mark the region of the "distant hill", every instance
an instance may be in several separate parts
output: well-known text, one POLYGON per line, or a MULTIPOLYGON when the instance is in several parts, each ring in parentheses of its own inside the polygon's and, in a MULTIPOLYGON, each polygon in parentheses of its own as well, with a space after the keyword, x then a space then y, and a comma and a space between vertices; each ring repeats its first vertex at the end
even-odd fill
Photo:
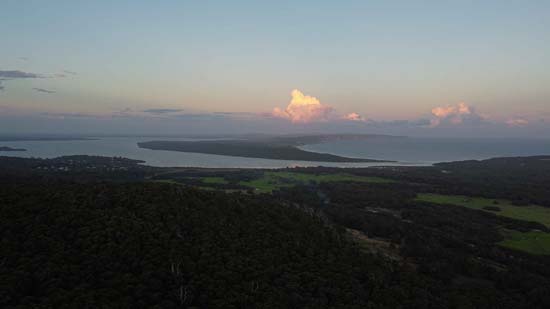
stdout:
POLYGON ((27 149, 19 148, 15 148, 4 146, 0 146, 0 151, 11 152, 27 151, 25 150, 27 149))
POLYGON ((87 140, 94 140, 94 138, 83 137, 75 136, 68 136, 62 135, 64 136, 50 135, 0 135, 0 141, 4 142, 17 141, 64 141, 87 140))

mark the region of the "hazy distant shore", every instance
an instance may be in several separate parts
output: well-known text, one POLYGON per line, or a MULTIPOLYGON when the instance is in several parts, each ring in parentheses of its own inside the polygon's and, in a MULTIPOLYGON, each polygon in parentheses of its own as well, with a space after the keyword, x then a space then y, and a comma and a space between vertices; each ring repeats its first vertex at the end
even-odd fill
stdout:
POLYGON ((0 146, 0 152, 16 152, 27 151, 26 149, 20 148, 15 148, 3 146, 0 146))
POLYGON ((69 136, 35 136, 31 135, 27 136, 9 135, 0 135, 0 142, 7 142, 30 141, 69 141, 92 140, 96 140, 96 138, 85 137, 69 136))

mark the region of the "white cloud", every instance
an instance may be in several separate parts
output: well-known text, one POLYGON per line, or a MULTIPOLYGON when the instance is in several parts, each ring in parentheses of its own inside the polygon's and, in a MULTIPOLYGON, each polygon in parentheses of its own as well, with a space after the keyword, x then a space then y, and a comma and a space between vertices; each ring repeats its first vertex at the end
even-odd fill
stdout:
POLYGON ((330 115, 334 110, 331 106, 322 104, 320 102, 317 98, 306 95, 296 89, 291 92, 292 99, 287 107, 283 110, 279 108, 275 108, 272 113, 273 116, 287 119, 295 123, 306 123, 318 121, 325 121, 329 119, 330 115))

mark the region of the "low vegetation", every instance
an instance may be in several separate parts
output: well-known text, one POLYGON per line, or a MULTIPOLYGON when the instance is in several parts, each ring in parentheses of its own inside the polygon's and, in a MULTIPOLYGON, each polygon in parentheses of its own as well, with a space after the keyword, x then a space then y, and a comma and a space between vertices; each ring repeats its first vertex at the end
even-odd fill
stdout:
POLYGON ((88 307, 232 308, 550 308, 550 240, 546 194, 550 191, 550 165, 540 157, 451 163, 430 167, 395 167, 362 169, 298 168, 276 170, 175 168, 154 168, 121 158, 75 156, 52 159, 24 159, 0 157, 0 307, 17 308, 88 307))
POLYGON ((318 174, 276 171, 265 171, 261 177, 252 180, 239 182, 241 185, 252 188, 260 192, 269 193, 275 190, 287 187, 298 185, 317 184, 323 182, 354 182, 377 183, 389 183, 394 181, 378 177, 372 177, 358 176, 344 173, 326 174, 318 174))
POLYGON ((538 222, 550 228, 550 208, 533 205, 523 206, 514 205, 509 201, 501 199, 492 199, 477 197, 471 197, 458 195, 425 194, 418 194, 417 200, 441 204, 456 205, 489 212, 498 215, 520 220, 538 222))
POLYGON ((531 254, 540 255, 550 255, 550 233, 540 232, 542 231, 536 231, 522 232, 510 230, 505 230, 502 232, 506 239, 498 243, 502 246, 509 248, 526 252, 531 254))

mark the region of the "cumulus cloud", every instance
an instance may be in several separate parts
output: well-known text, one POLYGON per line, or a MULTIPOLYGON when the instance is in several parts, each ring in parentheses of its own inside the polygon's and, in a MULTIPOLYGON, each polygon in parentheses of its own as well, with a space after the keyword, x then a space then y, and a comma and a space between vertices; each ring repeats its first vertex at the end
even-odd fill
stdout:
POLYGON ((482 121, 486 118, 477 113, 474 108, 470 106, 463 102, 461 102, 456 105, 447 106, 443 107, 437 107, 433 108, 431 112, 434 117, 431 121, 430 126, 435 127, 445 124, 458 125, 466 122, 471 123, 477 123, 482 121))
POLYGON ((506 124, 511 127, 523 127, 529 124, 529 121, 525 119, 521 118, 513 118, 515 119, 510 119, 506 121, 506 124))
POLYGON ((32 89, 38 92, 46 93, 51 94, 56 92, 54 91, 41 88, 34 88, 32 89))
POLYGON ((330 105, 321 104, 317 98, 306 95, 296 89, 291 92, 292 99, 287 107, 283 110, 279 108, 275 108, 272 113, 273 116, 287 119, 295 123, 306 123, 318 121, 327 121, 333 109, 330 105))

